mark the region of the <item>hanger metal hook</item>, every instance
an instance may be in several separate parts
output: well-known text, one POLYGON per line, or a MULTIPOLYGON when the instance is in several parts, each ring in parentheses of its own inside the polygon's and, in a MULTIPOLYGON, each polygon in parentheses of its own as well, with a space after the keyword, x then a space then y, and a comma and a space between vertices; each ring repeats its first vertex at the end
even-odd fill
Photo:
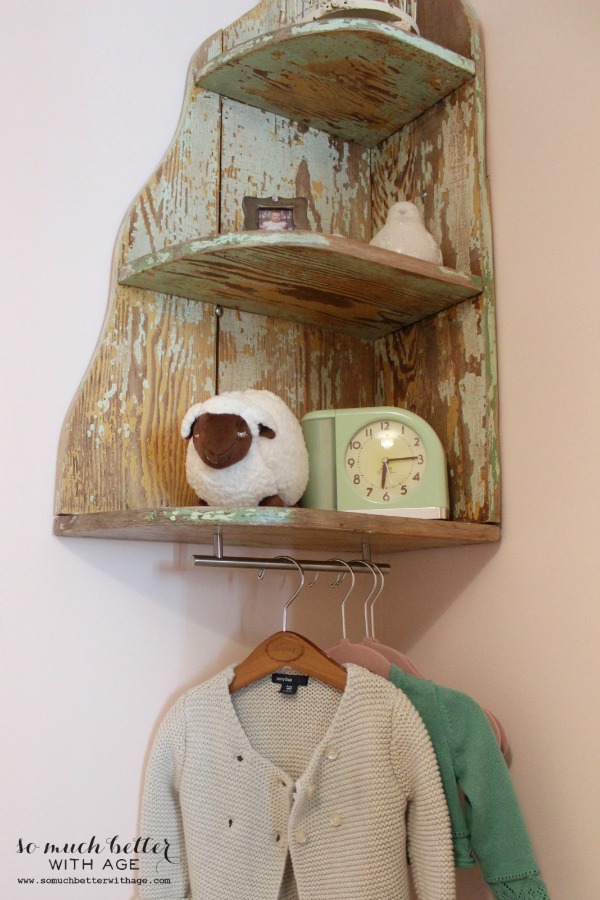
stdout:
POLYGON ((332 581, 331 587, 334 588, 341 584, 345 578, 347 573, 346 572, 342 572, 337 575, 333 583, 332 581))
POLYGON ((376 570, 375 564, 370 561, 362 559, 358 559, 349 561, 356 565, 361 564, 366 566, 371 572, 373 576, 373 584, 369 593, 364 602, 364 608, 365 630, 366 637, 369 637, 368 605, 378 585, 378 578, 377 571, 381 574, 380 570, 376 570))
POLYGON ((274 559, 282 560, 286 560, 293 564, 297 569, 301 577, 300 585, 290 599, 285 603, 283 610, 283 616, 282 631, 287 631, 287 610, 299 594, 304 586, 305 580, 305 574, 303 569, 296 559, 289 556, 279 556, 274 559))
MULTIPOLYGON (((342 635, 345 640, 346 636, 345 605, 355 586, 355 574, 350 566, 346 561, 339 559, 331 559, 327 562, 335 562, 346 567, 350 574, 351 580, 351 585, 344 598, 341 605, 342 623, 342 635)), ((333 587, 340 583, 337 579, 332 586, 333 587)))
POLYGON ((383 590, 384 586, 385 575, 377 564, 371 562, 370 565, 375 569, 379 576, 381 580, 380 586, 378 591, 371 603, 370 609, 371 631, 371 636, 374 640, 375 636, 374 621, 374 606, 376 602, 383 590))

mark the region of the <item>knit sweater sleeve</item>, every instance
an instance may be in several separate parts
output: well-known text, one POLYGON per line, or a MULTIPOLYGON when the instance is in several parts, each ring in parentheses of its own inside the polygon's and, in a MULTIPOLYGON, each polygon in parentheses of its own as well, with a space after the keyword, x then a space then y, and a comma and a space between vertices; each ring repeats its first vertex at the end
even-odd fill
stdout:
POLYGON ((140 831, 143 839, 149 838, 148 847, 157 846, 160 852, 149 852, 142 854, 140 862, 140 876, 146 883, 140 887, 140 900, 189 900, 190 894, 185 845, 179 798, 179 786, 185 751, 185 694, 169 711, 163 719, 153 743, 145 777, 140 831))
POLYGON ((455 878, 452 839, 449 817, 437 762, 429 736, 419 714, 406 696, 399 692, 394 714, 391 753, 392 762, 396 775, 404 786, 408 798, 407 815, 407 848, 416 894, 419 900, 455 900, 455 878))
POLYGON ((549 895, 540 874, 509 771, 484 711, 468 695, 446 689, 438 692, 447 735, 452 747, 456 778, 465 796, 465 814, 471 836, 471 845, 485 878, 497 900, 549 900, 549 895))

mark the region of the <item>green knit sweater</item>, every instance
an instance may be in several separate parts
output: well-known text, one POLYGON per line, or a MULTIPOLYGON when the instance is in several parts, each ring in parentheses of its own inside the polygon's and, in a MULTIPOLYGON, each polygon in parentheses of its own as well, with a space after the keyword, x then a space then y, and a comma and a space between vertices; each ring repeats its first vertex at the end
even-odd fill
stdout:
POLYGON ((438 762, 451 820, 456 867, 462 868, 473 867, 476 859, 487 882, 498 900, 549 900, 549 895, 540 874, 509 772, 485 713, 472 698, 464 694, 411 675, 392 665, 389 680, 405 693, 418 711, 429 733, 438 762), (464 796, 464 805, 461 801, 459 787, 464 796))

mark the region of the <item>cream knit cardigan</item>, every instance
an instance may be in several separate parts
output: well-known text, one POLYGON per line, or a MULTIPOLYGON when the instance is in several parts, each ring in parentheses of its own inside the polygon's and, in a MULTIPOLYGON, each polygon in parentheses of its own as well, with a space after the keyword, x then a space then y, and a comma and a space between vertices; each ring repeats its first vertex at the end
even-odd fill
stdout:
POLYGON ((328 900, 409 900, 407 853, 419 900, 451 900, 455 897, 453 853, 449 817, 434 752, 419 714, 402 691, 360 666, 348 665, 348 682, 343 694, 313 678, 293 696, 285 696, 268 677, 230 696, 228 686, 233 676, 233 666, 182 695, 165 717, 156 736, 146 774, 141 829, 141 836, 168 842, 170 862, 152 855, 143 856, 140 874, 148 883, 141 888, 141 900, 328 900), (155 883, 158 879, 170 879, 169 885, 155 883))

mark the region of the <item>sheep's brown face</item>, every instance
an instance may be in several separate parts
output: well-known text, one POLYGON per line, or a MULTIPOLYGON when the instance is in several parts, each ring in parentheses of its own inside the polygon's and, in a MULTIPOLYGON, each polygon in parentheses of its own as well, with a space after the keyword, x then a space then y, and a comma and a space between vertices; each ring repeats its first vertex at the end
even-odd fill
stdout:
MULTIPOLYGON (((192 438, 195 449, 198 455, 206 465, 216 469, 226 468, 240 461, 248 454, 252 441, 252 436, 249 426, 242 416, 234 414, 220 413, 204 413, 195 421, 192 432, 192 438)), ((260 425, 260 434, 265 437, 274 438, 276 433, 271 429, 260 425)))

